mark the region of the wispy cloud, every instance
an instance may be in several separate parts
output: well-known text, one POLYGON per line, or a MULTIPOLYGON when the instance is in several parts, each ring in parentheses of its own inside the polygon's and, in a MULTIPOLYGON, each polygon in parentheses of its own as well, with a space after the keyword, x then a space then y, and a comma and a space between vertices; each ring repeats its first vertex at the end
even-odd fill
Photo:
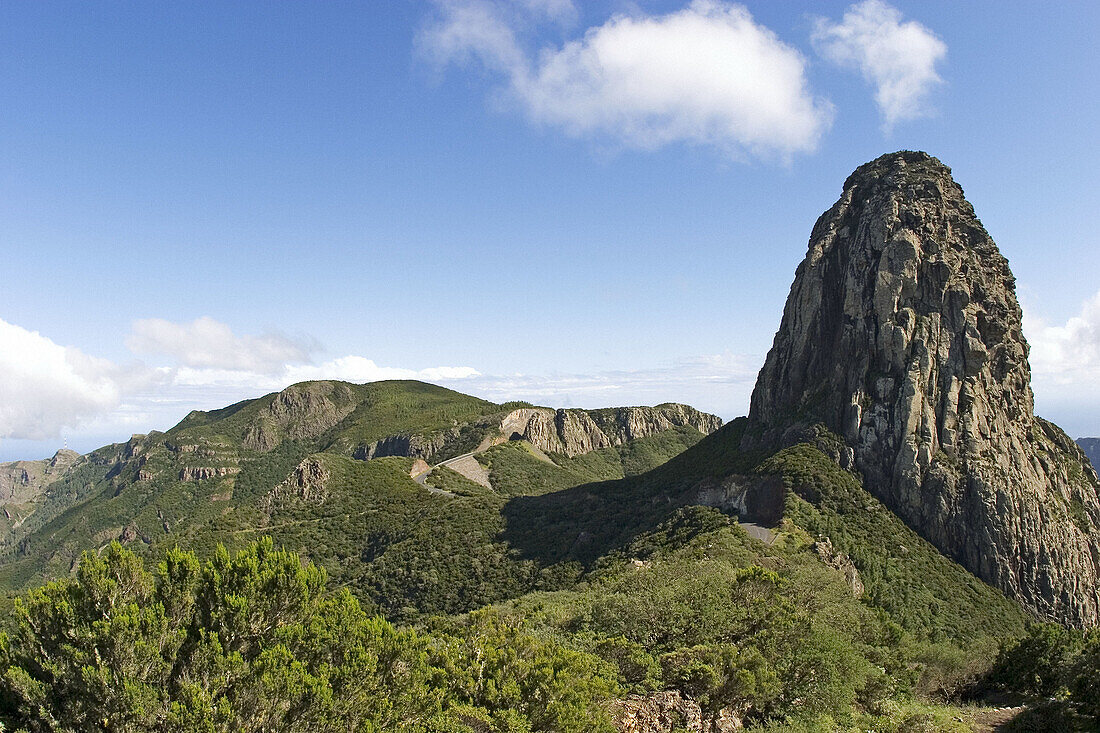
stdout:
POLYGON ((932 114, 928 98, 932 89, 943 82, 935 67, 946 55, 948 46, 930 30, 916 21, 903 21, 899 11, 881 0, 865 0, 850 7, 839 24, 826 19, 817 19, 812 37, 813 46, 822 57, 840 66, 858 70, 867 82, 875 86, 875 99, 888 129, 898 122, 932 114))
POLYGON ((437 3, 437 17, 418 39, 425 54, 441 65, 478 63, 502 79, 505 95, 521 107, 532 121, 560 129, 573 137, 609 140, 631 147, 651 149, 677 142, 713 146, 732 156, 784 157, 813 150, 834 116, 831 104, 812 95, 805 74, 805 58, 769 29, 755 22, 747 8, 718 0, 696 0, 683 10, 665 15, 618 15, 559 47, 545 47, 536 54, 526 49, 524 31, 539 20, 530 10, 532 4, 486 0, 449 0, 437 3))
POLYGON ((208 317, 201 317, 189 323, 177 323, 157 318, 139 320, 133 323, 131 333, 126 342, 129 349, 137 354, 152 356, 166 356, 185 367, 220 369, 274 373, 284 369, 287 364, 308 363, 310 353, 318 348, 316 344, 307 339, 294 340, 282 334, 272 333, 261 335, 235 335, 229 326, 208 317))
POLYGON ((593 408, 610 406, 649 405, 671 401, 682 402, 718 414, 727 419, 745 414, 763 355, 727 353, 683 359, 668 365, 601 371, 585 374, 573 373, 490 375, 480 375, 451 386, 494 401, 523 400, 544 406, 593 408))

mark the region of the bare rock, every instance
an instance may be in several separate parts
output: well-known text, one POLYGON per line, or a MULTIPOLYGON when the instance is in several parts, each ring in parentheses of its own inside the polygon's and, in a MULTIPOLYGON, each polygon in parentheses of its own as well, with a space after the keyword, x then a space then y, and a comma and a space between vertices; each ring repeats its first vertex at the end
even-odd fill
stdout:
POLYGON ((1082 627, 1100 624, 1100 505, 1097 476, 1077 446, 1055 426, 1034 416, 1028 356, 1012 272, 944 164, 923 152, 889 154, 858 168, 846 181, 841 199, 815 223, 805 260, 799 265, 775 340, 754 389, 744 447, 777 447, 791 441, 783 438, 820 422, 853 449, 852 466, 863 475, 865 486, 937 548, 1042 617, 1082 627))
POLYGON ((828 566, 842 573, 854 597, 858 598, 863 595, 865 588, 858 570, 848 555, 835 550, 830 539, 826 537, 814 543, 814 550, 822 561, 828 566))
POLYGON ((295 498, 309 502, 323 504, 328 495, 327 485, 330 475, 319 459, 310 456, 302 461, 283 482, 273 488, 264 499, 265 508, 269 510, 276 500, 288 498, 295 498))
POLYGON ((394 456, 415 458, 426 460, 430 459, 446 445, 449 439, 458 434, 458 429, 452 431, 432 434, 402 434, 389 436, 368 444, 358 446, 352 453, 352 457, 358 460, 371 460, 375 458, 394 456))
POLYGON ((697 702, 674 690, 665 690, 646 695, 632 695, 612 703, 613 724, 620 733, 672 733, 676 731, 688 731, 692 733, 727 733, 744 728, 741 719, 732 710, 723 710, 714 716, 705 715, 697 702))
POLYGON ((218 478, 236 474, 240 472, 240 468, 236 467, 207 467, 186 467, 181 469, 178 476, 180 481, 199 481, 218 478))
POLYGON ((272 450, 286 440, 303 440, 315 438, 334 426, 350 414, 355 408, 356 404, 348 385, 339 382, 325 381, 314 381, 293 385, 276 394, 268 405, 260 410, 256 417, 246 428, 243 438, 243 444, 246 449, 264 452, 272 450))
POLYGON ((600 410, 525 408, 511 412, 502 420, 501 429, 506 438, 526 440, 542 451, 574 457, 599 449, 621 445, 627 441, 646 437, 678 427, 691 427, 706 435, 721 427, 722 419, 680 404, 666 404, 653 407, 629 407, 600 410))

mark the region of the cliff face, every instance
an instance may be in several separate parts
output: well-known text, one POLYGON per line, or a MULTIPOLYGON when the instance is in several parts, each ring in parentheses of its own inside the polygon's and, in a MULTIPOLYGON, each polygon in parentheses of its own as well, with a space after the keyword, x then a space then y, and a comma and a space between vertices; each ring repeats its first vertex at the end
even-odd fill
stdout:
POLYGON ((62 475, 82 457, 77 452, 63 449, 58 451, 51 459, 22 461, 0 463, 0 506, 10 503, 17 504, 34 501, 38 498, 50 483, 62 475))
POLYGON ((501 429, 506 438, 522 438, 543 451, 563 454, 572 457, 603 448, 621 445, 627 441, 645 437, 677 427, 691 427, 706 435, 721 427, 722 419, 681 404, 666 404, 653 407, 629 407, 595 410, 531 408, 514 411, 504 418, 501 429))
POLYGON ((349 415, 355 408, 356 404, 348 385, 339 382, 316 381, 297 384, 287 388, 275 395, 270 404, 261 410, 253 423, 248 426, 243 442, 245 448, 262 452, 271 451, 285 439, 306 440, 317 437, 349 415))
POLYGON ((842 197, 815 223, 805 260, 798 267, 780 327, 752 395, 748 444, 776 446, 796 441, 811 424, 823 423, 851 446, 839 459, 862 473, 866 487, 946 554, 1044 617, 1080 626, 1100 624, 1100 512, 1096 474, 1077 446, 1057 427, 1034 416, 1027 347, 1010 269, 944 164, 922 152, 890 154, 858 168, 845 183, 842 197))

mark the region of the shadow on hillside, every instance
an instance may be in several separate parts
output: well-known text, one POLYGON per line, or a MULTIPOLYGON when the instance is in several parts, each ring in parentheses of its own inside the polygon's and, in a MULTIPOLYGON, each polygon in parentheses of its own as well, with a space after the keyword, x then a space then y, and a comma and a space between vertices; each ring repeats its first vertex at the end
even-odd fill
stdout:
POLYGON ((739 509, 726 503, 724 492, 731 478, 751 486, 754 510, 742 518, 765 527, 774 527, 782 520, 785 489, 781 480, 775 477, 739 476, 757 463, 757 456, 742 453, 738 448, 743 427, 734 421, 664 464, 644 474, 619 480, 590 483, 543 495, 515 497, 501 509, 506 528, 499 537, 525 558, 545 566, 564 561, 576 561, 588 566, 607 553, 627 545, 640 534, 653 530, 671 518, 683 507, 702 505, 713 506, 734 517, 739 509))
POLYGON ((533 560, 544 566, 567 560, 577 561, 587 566, 610 551, 627 544, 637 535, 660 524, 689 502, 663 491, 653 492, 643 476, 620 480, 585 484, 568 489, 539 496, 522 496, 511 499, 501 510, 506 523, 501 538, 524 558, 533 560))

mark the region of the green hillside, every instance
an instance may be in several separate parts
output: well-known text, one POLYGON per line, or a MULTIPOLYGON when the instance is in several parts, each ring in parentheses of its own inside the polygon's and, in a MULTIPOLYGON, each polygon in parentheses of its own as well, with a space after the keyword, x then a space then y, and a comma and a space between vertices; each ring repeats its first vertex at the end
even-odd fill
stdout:
POLYGON ((177 545, 208 555, 219 543, 238 548, 264 533, 324 565, 334 580, 351 588, 365 604, 397 619, 423 613, 463 611, 576 576, 575 569, 547 568, 521 558, 498 538, 504 527, 501 510, 509 497, 568 488, 598 479, 618 477, 651 469, 703 437, 697 430, 685 426, 575 457, 537 455, 518 443, 489 446, 477 457, 491 477, 492 490, 440 466, 421 485, 410 478, 413 457, 386 457, 385 451, 425 452, 434 464, 505 437, 498 432, 503 416, 527 403, 496 404, 422 382, 396 381, 359 385, 336 382, 311 382, 211 412, 193 412, 172 429, 101 449, 51 488, 52 516, 40 511, 37 526, 0 555, 0 588, 12 591, 72 572, 83 550, 98 549, 115 540, 154 557, 177 545), (273 491, 309 458, 326 472, 323 501, 273 497, 273 491), (367 447, 382 444, 381 457, 363 461, 367 447))
MULTIPOLYGON (((837 466, 838 438, 819 428, 816 439, 767 455, 742 451, 743 419, 706 436, 685 426, 573 456, 544 452, 524 440, 508 440, 500 433, 501 417, 524 404, 497 405, 419 382, 370 384, 310 383, 210 413, 193 413, 173 429, 109 447, 54 491, 60 513, 7 550, 0 567, 0 582, 11 593, 52 578, 73 578, 82 553, 133 552, 150 567, 184 549, 199 561, 255 551, 257 541, 293 552, 328 580, 321 597, 341 599, 343 618, 379 614, 381 627, 419 660, 406 689, 410 720, 385 730, 519 731, 608 729, 634 706, 672 698, 708 719, 727 716, 771 730, 968 730, 975 711, 942 705, 976 688, 1004 645, 1024 636, 1028 619, 1020 607, 936 551, 866 491, 858 475, 837 466), (548 713, 545 696, 556 678, 573 703, 548 713), (409 448, 410 455, 362 455, 367 445, 409 448), (487 679, 481 660, 514 647, 487 679), (429 463, 411 454, 431 449, 429 463)), ((354 695, 355 685, 343 679, 325 695, 354 695)), ((195 639, 205 638, 202 618, 188 616, 195 639)))

